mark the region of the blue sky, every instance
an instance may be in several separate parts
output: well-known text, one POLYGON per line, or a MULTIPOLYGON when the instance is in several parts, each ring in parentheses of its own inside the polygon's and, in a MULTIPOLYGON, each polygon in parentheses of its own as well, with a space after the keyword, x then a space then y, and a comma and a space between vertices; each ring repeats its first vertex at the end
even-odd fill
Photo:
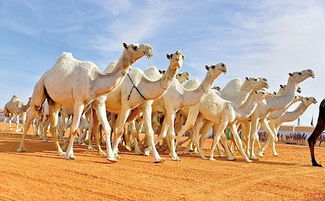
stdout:
MULTIPOLYGON (((325 1, 284 0, 244 1, 235 0, 197 1, 141 1, 121 0, 117 1, 103 0, 58 0, 54 1, 38 0, 22 1, 18 0, 0 1, 0 104, 1 108, 15 93, 25 102, 32 92, 34 85, 42 74, 54 64, 58 56, 64 51, 71 52, 77 58, 81 60, 89 60, 97 64, 102 71, 112 60, 118 59, 122 51, 122 43, 148 43, 152 45, 155 55, 151 60, 141 59, 134 66, 144 69, 152 65, 162 69, 167 68, 168 62, 165 55, 180 50, 185 54, 186 58, 182 71, 187 71, 201 80, 205 74, 204 65, 225 62, 228 66, 228 73, 219 77, 215 84, 222 87, 233 78, 256 77, 267 77, 270 83, 270 92, 278 89, 280 84, 286 83, 289 72, 312 68, 316 74, 316 78, 307 80, 301 84, 302 96, 313 96, 320 102, 325 96, 325 1)), ((301 119, 301 124, 309 124, 312 116, 318 117, 318 104, 309 108, 301 119)))

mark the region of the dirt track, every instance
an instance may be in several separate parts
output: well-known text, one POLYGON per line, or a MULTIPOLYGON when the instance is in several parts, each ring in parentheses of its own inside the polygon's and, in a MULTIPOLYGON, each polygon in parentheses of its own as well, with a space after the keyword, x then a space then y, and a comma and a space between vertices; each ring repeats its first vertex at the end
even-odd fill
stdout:
MULTIPOLYGON (((16 153, 21 134, 4 133, 0 132, 0 200, 143 200, 304 200, 311 193, 325 193, 325 168, 315 168, 310 166, 309 151, 306 146, 278 145, 279 157, 272 157, 270 149, 267 149, 266 156, 260 160, 251 164, 245 163, 242 157, 237 153, 235 163, 219 157, 216 161, 205 161, 194 155, 181 155, 182 162, 174 162, 169 159, 167 154, 161 154, 167 160, 161 164, 153 164, 153 157, 138 156, 126 151, 122 151, 120 160, 116 163, 112 164, 102 157, 98 156, 96 152, 88 151, 85 146, 75 146, 75 154, 77 159, 73 161, 65 160, 57 156, 52 142, 44 143, 29 135, 26 142, 27 153, 16 153)), ((316 148, 316 158, 325 165, 325 148, 316 148)))

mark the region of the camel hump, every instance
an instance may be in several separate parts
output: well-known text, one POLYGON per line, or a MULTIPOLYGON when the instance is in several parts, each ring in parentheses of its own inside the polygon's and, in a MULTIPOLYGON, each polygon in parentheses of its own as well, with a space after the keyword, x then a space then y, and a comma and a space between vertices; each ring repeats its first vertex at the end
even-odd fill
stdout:
POLYGON ((155 66, 151 66, 145 70, 144 73, 147 77, 153 80, 156 80, 161 78, 162 76, 162 75, 159 71, 155 66))
POLYGON ((196 78, 192 78, 186 82, 183 86, 185 86, 183 87, 190 90, 194 89, 193 90, 197 88, 198 86, 199 88, 200 83, 198 79, 196 78))
POLYGON ((60 57, 66 57, 73 58, 73 57, 72 53, 68 52, 63 52, 60 57))
POLYGON ((233 97, 238 95, 238 93, 240 90, 243 83, 242 82, 240 79, 234 79, 230 81, 226 84, 226 85, 221 91, 222 97, 226 99, 232 99, 233 97))
POLYGON ((113 61, 105 68, 104 73, 111 73, 115 68, 118 62, 118 60, 115 60, 113 61))

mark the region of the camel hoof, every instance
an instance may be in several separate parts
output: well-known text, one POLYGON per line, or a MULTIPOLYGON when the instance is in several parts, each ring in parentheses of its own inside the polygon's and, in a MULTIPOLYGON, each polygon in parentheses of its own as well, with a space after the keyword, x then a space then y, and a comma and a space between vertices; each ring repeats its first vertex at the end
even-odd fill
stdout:
POLYGON ((227 160, 230 161, 235 161, 235 158, 233 157, 227 157, 227 160))
POLYGON ((114 163, 118 161, 117 160, 115 157, 110 157, 112 158, 107 157, 107 160, 114 163))
POLYGON ((177 156, 170 158, 174 161, 181 161, 181 159, 177 156))
POLYGON ((71 155, 66 155, 64 158, 68 160, 75 160, 77 158, 75 156, 70 154, 71 155))
POLYGON ((317 167, 324 167, 320 164, 315 162, 316 163, 312 163, 312 166, 317 167))
POLYGON ((103 151, 99 151, 99 155, 104 156, 106 157, 107 155, 107 153, 103 151))
POLYGON ((200 156, 202 159, 207 160, 208 158, 204 156, 200 156))
POLYGON ((223 154, 219 154, 218 156, 222 158, 228 157, 227 156, 223 154))
POLYGON ((213 158, 215 157, 210 157, 209 160, 211 161, 215 161, 217 160, 213 158))
POLYGON ((149 149, 145 149, 144 155, 149 156, 150 154, 150 150, 149 149))
POLYGON ((96 149, 92 146, 88 146, 88 148, 87 149, 91 151, 94 151, 96 149))
POLYGON ((46 138, 42 139, 42 142, 46 142, 50 141, 46 138))
POLYGON ((254 161, 247 159, 246 162, 248 163, 252 163, 254 161))
POLYGON ((277 153, 273 153, 273 156, 278 157, 279 154, 277 153))
POLYGON ((249 159, 252 160, 258 161, 259 159, 255 156, 250 156, 249 159))
POLYGON ((65 156, 66 154, 66 152, 60 151, 58 153, 59 156, 65 156))
POLYGON ((161 163, 165 162, 165 159, 160 158, 159 160, 154 161, 154 163, 161 163))
POLYGON ((144 153, 140 151, 135 151, 135 154, 138 155, 144 155, 144 153))
POLYGON ((125 147, 128 151, 132 151, 132 150, 131 146, 127 145, 125 147))
POLYGON ((17 149, 17 152, 26 152, 25 148, 21 148, 21 147, 17 149))
POLYGON ((258 156, 263 157, 264 156, 264 152, 260 151, 257 153, 258 156))

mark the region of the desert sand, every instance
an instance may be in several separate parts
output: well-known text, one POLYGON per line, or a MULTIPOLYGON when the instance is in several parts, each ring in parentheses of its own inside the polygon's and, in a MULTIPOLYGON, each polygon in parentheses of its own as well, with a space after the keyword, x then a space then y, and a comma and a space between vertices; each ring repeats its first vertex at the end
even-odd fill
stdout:
MULTIPOLYGON (((325 173, 325 168, 311 167, 308 147, 282 144, 277 145, 279 157, 272 156, 270 148, 266 149, 266 156, 250 164, 245 162, 238 152, 236 155, 237 161, 228 161, 224 158, 216 157, 216 161, 203 160, 195 155, 187 155, 179 154, 183 161, 177 162, 171 161, 166 152, 161 155, 167 160, 161 164, 155 164, 152 157, 134 155, 133 153, 122 149, 121 158, 117 163, 111 163, 95 152, 87 150, 86 146, 80 145, 75 145, 76 160, 66 160, 57 155, 52 141, 44 143, 30 133, 27 137, 26 144, 27 153, 16 153, 21 135, 10 132, 0 132, 0 200, 301 200, 310 199, 316 196, 325 196, 325 173)), ((325 147, 316 148, 316 158, 325 166, 325 147)), ((208 153, 209 144, 205 152, 208 153)), ((212 143, 209 139, 207 144, 212 143)))

